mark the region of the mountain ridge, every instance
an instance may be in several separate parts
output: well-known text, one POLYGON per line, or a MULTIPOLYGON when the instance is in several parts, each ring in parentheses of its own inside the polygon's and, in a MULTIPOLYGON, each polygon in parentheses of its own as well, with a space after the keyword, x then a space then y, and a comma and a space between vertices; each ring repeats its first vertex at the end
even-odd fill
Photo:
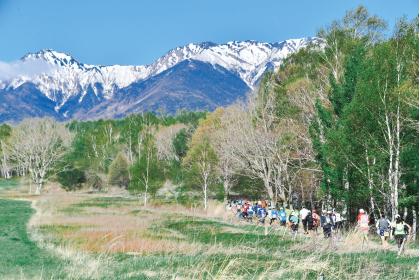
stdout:
MULTIPOLYGON (((107 103, 117 102, 116 96, 135 83, 140 83, 152 78, 186 60, 200 61, 217 67, 213 67, 214 72, 224 68, 223 73, 229 81, 238 82, 228 72, 235 75, 245 83, 249 90, 253 88, 261 77, 266 71, 280 66, 282 60, 292 53, 311 44, 319 44, 319 39, 315 37, 309 37, 298 39, 291 39, 276 43, 267 43, 250 40, 244 41, 232 41, 222 44, 217 44, 212 42, 192 43, 172 49, 149 65, 93 65, 80 62, 75 58, 68 54, 49 49, 44 49, 35 53, 28 53, 21 58, 20 62, 28 64, 35 63, 44 63, 49 70, 31 75, 22 75, 9 80, 0 80, 0 95, 7 91, 9 95, 15 90, 19 93, 19 86, 29 82, 55 104, 54 110, 65 119, 72 118, 76 115, 80 118, 89 119, 89 115, 82 116, 74 112, 83 111, 88 112, 102 102, 107 103)), ((219 77, 210 73, 212 69, 200 64, 200 69, 210 76, 219 77)), ((182 69, 186 79, 194 77, 187 75, 202 75, 195 71, 189 72, 182 69)), ((196 93, 195 85, 189 84, 192 88, 189 92, 184 88, 186 95, 196 93)), ((231 92, 216 90, 223 95, 229 95, 231 92)), ((228 90, 233 90, 227 83, 223 83, 228 90)), ((177 109, 190 109, 193 107, 185 106, 177 109)), ((235 91, 240 97, 246 93, 235 91)), ((171 91, 166 87, 167 95, 171 91)), ((211 96, 211 91, 206 93, 211 96)), ((163 98, 158 99, 165 102, 163 98)), ((0 114, 0 121, 3 119, 0 114)), ((153 104, 153 108, 157 107, 153 104)))

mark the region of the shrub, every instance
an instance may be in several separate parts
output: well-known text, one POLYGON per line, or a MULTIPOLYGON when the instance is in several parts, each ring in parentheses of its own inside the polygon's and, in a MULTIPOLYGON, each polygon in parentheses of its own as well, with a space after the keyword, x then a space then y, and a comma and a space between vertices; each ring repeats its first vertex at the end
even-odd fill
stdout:
POLYGON ((81 188, 83 183, 86 182, 86 178, 85 173, 81 170, 71 165, 72 166, 65 167, 62 171, 57 174, 58 181, 62 186, 65 190, 70 191, 74 190, 79 189, 81 188))
POLYGON ((126 158, 122 153, 118 153, 116 157, 111 164, 109 168, 109 175, 108 173, 109 179, 108 178, 109 182, 111 185, 118 185, 118 186, 126 188, 127 187, 129 182, 129 178, 128 163, 126 158))
POLYGON ((187 154, 188 148, 188 143, 191 137, 191 133, 189 132, 184 128, 177 133, 172 141, 175 151, 175 152, 179 159, 182 159, 187 154))
POLYGON ((87 177, 86 185, 91 189, 98 191, 102 190, 104 185, 104 183, 100 176, 94 173, 89 173, 87 177))

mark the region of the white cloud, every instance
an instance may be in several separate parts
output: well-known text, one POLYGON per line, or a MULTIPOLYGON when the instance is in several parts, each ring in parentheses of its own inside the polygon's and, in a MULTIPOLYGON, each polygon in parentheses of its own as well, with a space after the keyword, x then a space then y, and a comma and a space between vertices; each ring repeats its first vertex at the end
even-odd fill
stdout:
POLYGON ((22 76, 31 78, 35 76, 43 73, 47 73, 53 70, 53 66, 45 61, 41 60, 27 60, 23 61, 19 60, 19 61, 10 62, 6 62, 0 61, 0 82, 1 80, 5 81, 10 80, 22 76))

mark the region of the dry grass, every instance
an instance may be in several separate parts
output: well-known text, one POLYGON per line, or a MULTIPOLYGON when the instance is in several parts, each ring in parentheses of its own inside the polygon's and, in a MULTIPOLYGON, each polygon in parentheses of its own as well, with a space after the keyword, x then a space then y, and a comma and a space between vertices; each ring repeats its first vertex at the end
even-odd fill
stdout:
MULTIPOLYGON (((162 234, 155 234, 148 229, 153 224, 165 219, 161 216, 165 213, 161 207, 152 214, 142 214, 142 210, 148 213, 147 209, 141 209, 135 200, 124 207, 117 206, 104 208, 96 207, 87 207, 86 212, 69 215, 61 210, 71 206, 92 199, 92 195, 78 194, 69 195, 63 192, 55 191, 44 195, 34 202, 33 206, 37 212, 30 221, 30 226, 36 228, 65 228, 61 230, 50 233, 52 239, 62 240, 67 246, 83 252, 104 253, 122 253, 135 252, 139 254, 164 253, 195 253, 201 249, 200 245, 179 241, 183 237, 177 232, 162 234), (132 214, 134 209, 139 210, 137 214, 132 214)), ((94 197, 110 197, 103 195, 94 195, 94 197)))
MULTIPOLYGON (((118 272, 118 278, 192 279, 315 279, 324 274, 327 279, 383 279, 383 270, 394 271, 382 263, 372 260, 370 255, 362 255, 368 251, 359 245, 359 236, 354 233, 349 233, 335 240, 333 246, 323 238, 321 233, 313 239, 303 236, 299 236, 296 243, 285 250, 271 251, 242 244, 228 247, 222 243, 206 244, 194 241, 179 231, 165 227, 165 222, 186 219, 192 219, 219 222, 219 232, 230 234, 252 233, 248 223, 238 222, 220 203, 210 202, 209 211, 177 205, 152 205, 144 209, 137 200, 124 200, 124 204, 110 202, 105 208, 95 203, 94 199, 111 198, 115 196, 107 194, 67 193, 51 186, 48 192, 38 197, 26 196, 22 193, 12 193, 15 197, 32 200, 36 213, 30 221, 29 226, 33 238, 41 245, 61 257, 67 264, 65 270, 70 279, 116 279, 114 274, 122 264, 113 259, 114 253, 123 253, 133 259, 126 265, 133 268, 118 272), (353 260, 347 256, 360 253, 360 257, 353 260), (141 268, 133 269, 136 261, 141 268), (225 226, 220 220, 235 226, 225 226), (65 209, 83 210, 69 212, 65 209), (142 261, 152 263, 143 266, 142 261), (162 263, 154 263, 154 258, 162 263), (285 255, 293 256, 285 259, 285 255)), ((283 228, 277 227, 268 232, 280 239, 289 239, 289 232, 283 228)), ((371 252, 381 254, 383 248, 377 243, 371 241, 368 246, 371 252)), ((256 228, 256 232, 262 233, 261 228, 256 228)), ((208 231, 216 230, 209 226, 208 231)), ((418 254, 413 248, 413 253, 418 254)))

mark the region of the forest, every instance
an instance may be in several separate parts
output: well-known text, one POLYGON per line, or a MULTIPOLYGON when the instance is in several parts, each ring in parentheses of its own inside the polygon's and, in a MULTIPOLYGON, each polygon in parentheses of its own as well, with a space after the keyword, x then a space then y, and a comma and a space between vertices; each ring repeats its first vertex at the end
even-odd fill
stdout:
POLYGON ((418 55, 419 46, 418 19, 401 18, 394 27, 388 27, 385 21, 371 14, 363 7, 359 7, 318 32, 319 44, 310 46, 288 57, 279 69, 264 76, 259 85, 246 100, 211 112, 180 112, 174 116, 150 113, 138 114, 112 120, 73 121, 65 123, 43 118, 25 120, 17 124, 1 124, 0 129, 0 174, 3 178, 24 177, 30 181, 30 193, 41 194, 47 181, 57 182, 69 192, 81 189, 104 193, 111 186, 126 189, 145 205, 154 200, 200 206, 206 209, 210 200, 226 201, 233 198, 268 199, 273 203, 296 208, 306 205, 322 209, 341 209, 353 222, 359 208, 367 209, 372 219, 377 219, 382 212, 393 218, 399 213, 412 222, 418 214, 418 181, 419 159, 418 100, 419 96, 418 55))

